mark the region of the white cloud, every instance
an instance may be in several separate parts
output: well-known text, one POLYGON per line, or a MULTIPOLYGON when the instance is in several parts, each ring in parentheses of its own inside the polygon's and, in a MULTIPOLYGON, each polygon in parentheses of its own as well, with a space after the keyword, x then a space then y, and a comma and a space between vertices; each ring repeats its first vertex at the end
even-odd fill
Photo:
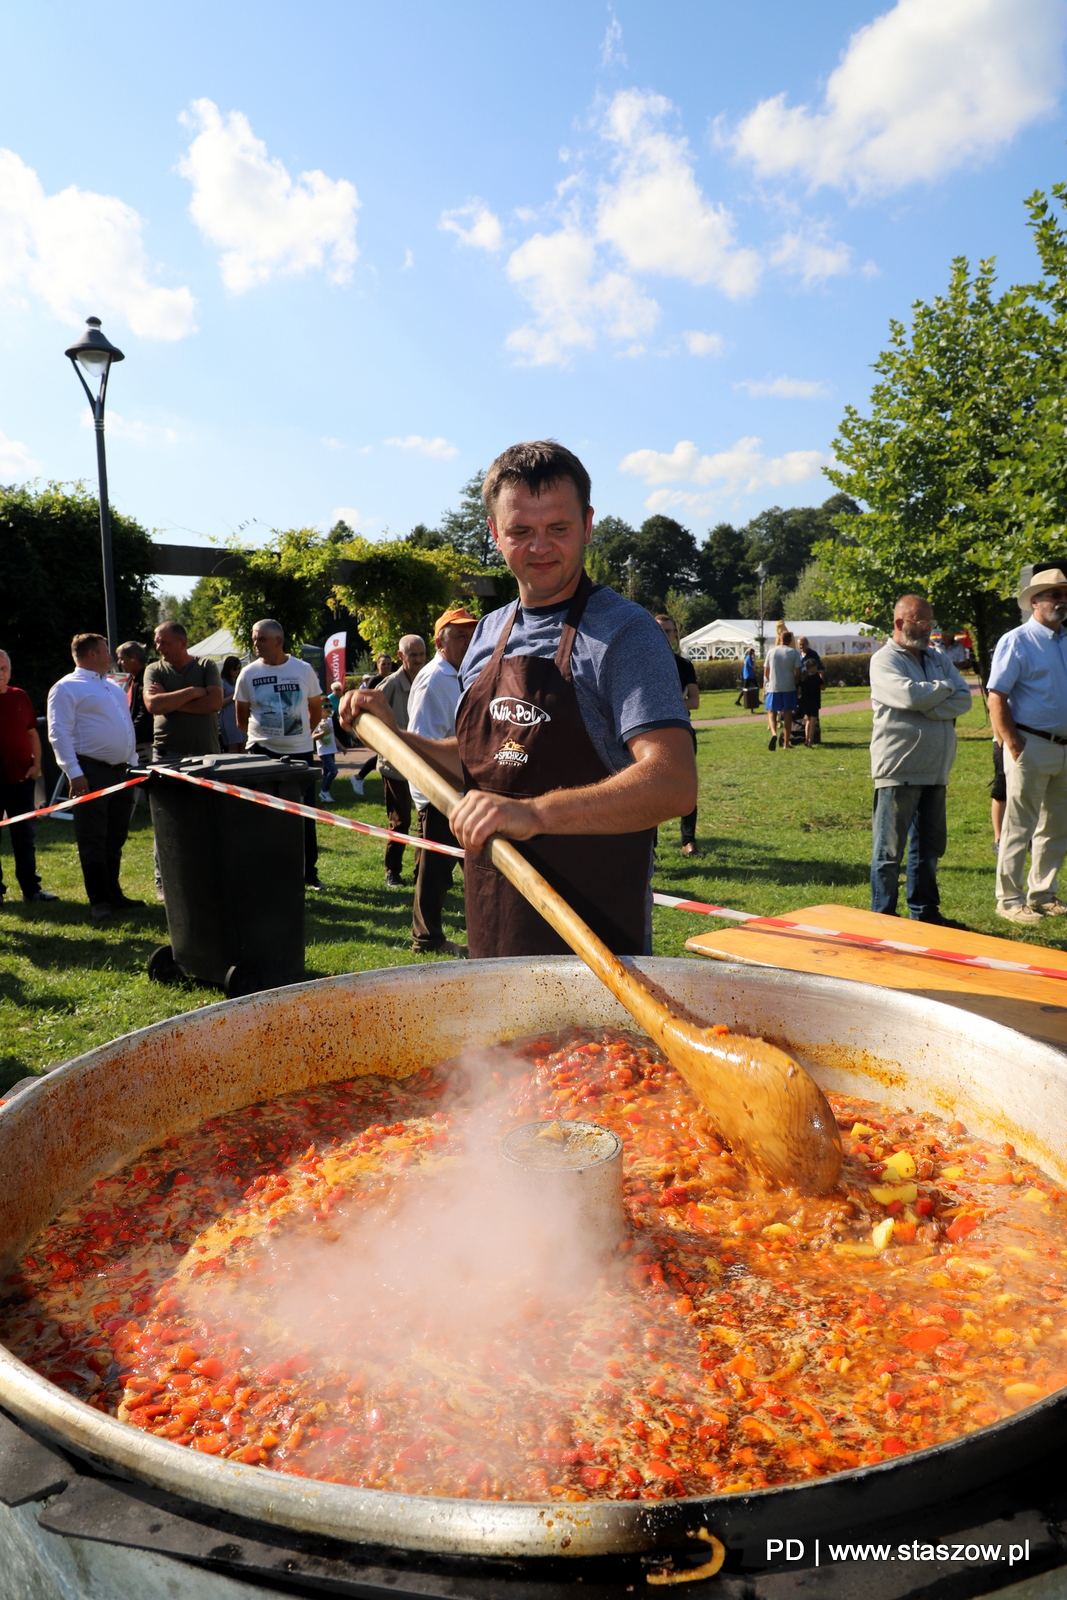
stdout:
POLYGON ((674 108, 664 97, 626 89, 614 97, 605 120, 604 132, 616 150, 613 181, 602 188, 597 213, 597 237, 615 247, 631 270, 679 277, 698 286, 713 285, 732 298, 748 294, 756 288, 762 268, 758 253, 735 245, 733 219, 724 207, 706 199, 695 177, 687 139, 666 130, 663 125, 674 108))
POLYGON ((843 243, 827 239, 820 230, 806 229, 786 233, 772 250, 770 256, 771 263, 800 276, 805 287, 809 287, 830 277, 851 272, 851 248, 843 243))
POLYGON ((35 172, 10 150, 0 149, 0 291, 16 299, 29 296, 39 300, 56 319, 77 326, 87 314, 122 318, 137 336, 175 340, 194 331, 194 299, 188 287, 166 288, 154 284, 142 236, 143 223, 139 214, 118 198, 71 187, 47 196, 35 172))
POLYGON ((616 271, 599 272, 595 241, 574 222, 550 234, 536 233, 509 256, 506 273, 530 302, 535 312, 535 321, 512 332, 505 343, 527 365, 565 363, 576 349, 592 348, 601 329, 616 339, 633 342, 653 329, 660 313, 656 302, 644 296, 629 277, 616 271))
POLYGON ((623 32, 622 27, 613 9, 609 8, 610 20, 601 45, 601 65, 604 69, 615 65, 623 67, 627 66, 627 59, 622 47, 623 32))
POLYGON ((411 270, 414 266, 414 256, 411 248, 405 249, 405 255, 401 270, 411 270))
POLYGON ((364 519, 356 508, 345 506, 339 506, 334 508, 327 519, 318 525, 328 531, 340 521, 345 523, 355 531, 373 526, 377 519, 364 519))
POLYGON ((830 391, 828 385, 820 381, 795 379, 783 376, 778 378, 759 380, 742 380, 734 385, 735 389, 744 390, 753 398, 765 397, 771 398, 813 399, 827 396, 830 391))
POLYGON ((339 451, 347 448, 343 441, 337 439, 331 436, 323 436, 321 442, 324 447, 333 451, 339 451))
MULTIPOLYGON (((176 444, 179 440, 179 433, 173 428, 126 420, 122 415, 108 408, 105 417, 106 434, 140 445, 159 444, 176 444)), ((80 426, 91 431, 95 426, 93 416, 87 406, 79 412, 80 426)))
MULTIPOLYGON (((731 449, 713 454, 701 454, 693 441, 680 440, 671 453, 645 449, 632 452, 623 458, 619 470, 640 477, 651 487, 676 482, 689 482, 705 488, 714 484, 720 486, 719 493, 736 494, 801 482, 816 475, 830 459, 820 451, 791 451, 777 457, 766 457, 760 449, 761 439, 754 437, 741 438, 731 449)), ((716 497, 679 490, 658 489, 644 503, 653 512, 679 505, 696 511, 707 509, 716 497)))
POLYGON ((458 455, 458 448, 442 437, 428 438, 417 435, 410 435, 402 438, 398 437, 386 439, 384 444, 406 450, 413 451, 436 459, 449 460, 458 455))
POLYGON ((723 352, 724 342, 720 334, 691 330, 683 334, 689 353, 695 356, 720 356, 723 352))
POLYGON ((8 438, 0 428, 0 481, 15 481, 27 477, 31 477, 41 471, 41 464, 32 457, 27 446, 16 440, 8 438))
POLYGON ((784 93, 760 103, 740 124, 731 140, 735 151, 766 177, 795 173, 813 185, 833 185, 863 193, 879 193, 919 180, 930 180, 993 155, 1031 121, 1053 110, 1060 84, 1064 10, 1056 0, 899 0, 894 7, 853 35, 839 65, 829 77, 820 107, 788 107, 784 93))
POLYGON ((461 244, 485 250, 491 253, 499 251, 503 245, 503 230, 499 219, 481 200, 473 199, 462 207, 442 213, 439 227, 456 235, 461 244))
POLYGON ((233 292, 243 292, 276 276, 324 267, 333 283, 347 282, 358 255, 355 237, 359 200, 355 187, 347 179, 332 180, 319 170, 306 171, 294 180, 280 160, 269 156, 264 142, 254 136, 245 114, 231 111, 224 119, 211 99, 198 99, 181 121, 197 132, 177 170, 193 185, 190 213, 207 240, 223 249, 220 264, 224 284, 233 292))

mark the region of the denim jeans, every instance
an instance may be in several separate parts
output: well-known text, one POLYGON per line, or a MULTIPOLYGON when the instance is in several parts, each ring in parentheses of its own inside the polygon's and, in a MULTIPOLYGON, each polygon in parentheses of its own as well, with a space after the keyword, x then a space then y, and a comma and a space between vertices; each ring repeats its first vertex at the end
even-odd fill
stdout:
MULTIPOLYGON (((30 899, 41 886, 36 868, 35 845, 36 821, 29 820, 8 826, 6 831, 9 836, 14 860, 15 876, 25 899, 30 899)), ((0 786, 0 817, 21 815, 34 809, 34 796, 35 784, 33 779, 26 779, 19 782, 0 786)), ((5 892, 2 870, 0 870, 0 898, 5 892)))
POLYGON ((903 785, 875 789, 872 824, 871 911, 896 915, 900 866, 907 848, 906 898, 911 918, 920 920, 937 913, 940 900, 936 877, 937 865, 947 846, 945 785, 903 785))

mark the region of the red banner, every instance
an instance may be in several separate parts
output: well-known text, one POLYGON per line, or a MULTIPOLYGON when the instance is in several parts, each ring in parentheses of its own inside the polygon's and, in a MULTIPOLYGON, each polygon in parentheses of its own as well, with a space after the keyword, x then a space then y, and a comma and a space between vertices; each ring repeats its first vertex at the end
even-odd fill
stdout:
POLYGON ((345 679, 346 645, 347 636, 345 632, 339 632, 330 636, 325 645, 325 665, 327 686, 332 687, 333 683, 338 682, 344 685, 345 679))

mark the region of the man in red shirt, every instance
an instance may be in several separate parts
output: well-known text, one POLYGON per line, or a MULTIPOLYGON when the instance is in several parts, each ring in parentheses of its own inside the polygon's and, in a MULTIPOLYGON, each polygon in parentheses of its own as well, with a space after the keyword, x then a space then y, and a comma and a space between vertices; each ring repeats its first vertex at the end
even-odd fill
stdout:
MULTIPOLYGON (((11 661, 5 650, 0 650, 0 816, 17 816, 33 809, 35 782, 41 771, 41 746, 31 701, 24 691, 10 685, 11 661)), ((57 896, 42 889, 36 869, 35 846, 35 821, 29 820, 9 826, 17 881, 26 902, 55 901, 57 896)), ((6 893, 0 869, 0 900, 6 893)))

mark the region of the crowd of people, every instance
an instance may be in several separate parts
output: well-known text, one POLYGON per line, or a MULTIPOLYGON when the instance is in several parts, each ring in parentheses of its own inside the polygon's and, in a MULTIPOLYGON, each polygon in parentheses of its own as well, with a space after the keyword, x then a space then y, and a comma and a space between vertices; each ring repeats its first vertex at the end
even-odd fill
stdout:
MULTIPOLYGON (((592 523, 588 474, 573 454, 550 441, 512 447, 494 462, 484 488, 489 529, 518 586, 519 600, 479 619, 457 604, 434 625, 432 656, 420 635, 406 634, 353 693, 335 681, 326 695, 313 667, 286 649, 283 625, 265 617, 252 630, 253 659, 217 662, 191 654, 183 624, 164 620, 154 632, 155 659, 134 639, 115 651, 125 681, 113 677, 109 641, 90 631, 72 640, 73 668, 48 692, 47 736, 72 798, 107 790, 71 813, 85 892, 95 922, 138 904, 122 887, 122 856, 139 790, 123 786, 131 770, 226 754, 290 758, 305 765, 304 802, 335 805, 339 752, 359 711, 371 710, 464 792, 451 820, 387 761, 375 756, 349 778, 356 797, 376 762, 390 830, 463 849, 468 947, 450 940, 441 920, 458 861, 454 855, 419 849, 412 877, 413 953, 536 954, 561 949, 558 938, 478 853, 493 832, 512 838, 616 952, 641 954, 650 948, 650 872, 658 826, 677 816, 683 856, 698 855, 694 715, 701 702, 694 667, 681 653, 675 619, 649 613, 586 576, 583 558, 592 523)), ((895 604, 892 637, 871 656, 872 911, 897 915, 902 871, 907 912, 915 920, 958 928, 941 910, 937 868, 947 846, 946 790, 956 754, 956 720, 972 707, 972 691, 959 672, 967 649, 950 634, 933 643, 934 613, 926 598, 909 593, 895 604)), ((1036 572, 1019 596, 1030 617, 997 644, 987 688, 994 739, 993 825, 998 916, 1030 927, 1067 912, 1057 885, 1067 846, 1067 575, 1052 568, 1036 572)), ((762 666, 770 751, 818 744, 824 672, 819 654, 782 621, 762 666)), ((34 710, 0 649, 0 816, 31 812, 43 754, 34 710)), ((33 820, 10 826, 15 878, 27 902, 55 900, 37 874, 33 820)), ((306 888, 319 891, 317 826, 303 823, 306 888)), ((405 844, 393 839, 384 850, 385 886, 402 890, 405 844)), ((759 667, 752 649, 745 656, 739 702, 758 710, 759 667)))

